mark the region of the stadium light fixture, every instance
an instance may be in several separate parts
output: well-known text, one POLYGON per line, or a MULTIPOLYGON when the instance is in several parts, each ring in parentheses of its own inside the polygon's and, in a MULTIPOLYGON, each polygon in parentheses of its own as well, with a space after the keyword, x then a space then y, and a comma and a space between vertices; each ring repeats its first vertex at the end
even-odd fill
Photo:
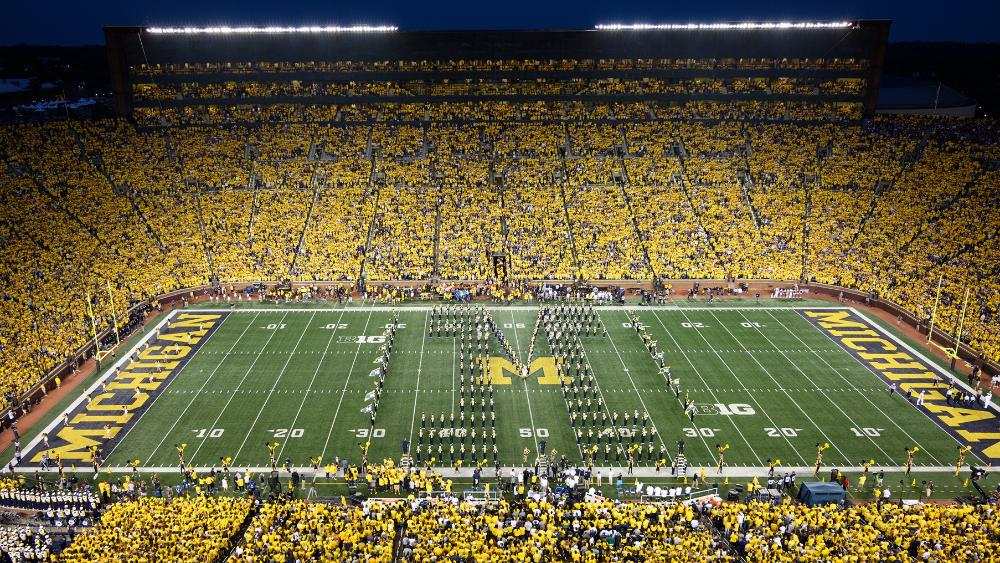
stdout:
POLYGON ((202 27, 150 27, 145 29, 146 33, 157 34, 185 34, 196 35, 219 34, 279 34, 298 33, 307 34, 330 33, 377 33, 394 32, 399 29, 395 26, 387 26, 356 25, 352 26, 267 26, 260 27, 254 26, 224 26, 202 27))
POLYGON ((646 23, 628 24, 599 24, 593 29, 603 31, 633 31, 707 30, 771 30, 794 29, 840 29, 854 27, 854 22, 842 21, 840 22, 747 22, 713 23, 663 24, 650 24, 646 23))

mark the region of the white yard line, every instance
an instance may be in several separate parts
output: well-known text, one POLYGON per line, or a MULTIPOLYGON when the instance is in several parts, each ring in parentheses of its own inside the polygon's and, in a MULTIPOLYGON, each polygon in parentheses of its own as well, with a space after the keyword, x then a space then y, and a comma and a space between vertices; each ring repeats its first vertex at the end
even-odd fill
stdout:
MULTIPOLYGON (((174 418, 173 422, 170 427, 164 434, 160 441, 149 455, 144 459, 149 460, 154 458, 159 449, 171 434, 185 414, 214 376, 230 354, 241 341, 246 332, 256 321, 259 314, 255 314, 253 318, 233 344, 225 353, 220 361, 205 379, 201 386, 178 416, 174 418)), ((198 351, 206 347, 207 342, 204 342, 198 351)), ((213 336, 221 328, 221 324, 213 333, 213 336)), ((227 315, 226 319, 230 318, 227 315)))
MULTIPOLYGON (((537 435, 537 430, 534 421, 531 407, 530 394, 527 385, 527 380, 522 377, 522 382, 524 387, 526 402, 529 415, 529 419, 532 429, 532 435, 535 445, 535 450, 536 454, 540 453, 537 435)), ((518 362, 520 362, 521 353, 519 345, 519 339, 517 335, 516 321, 513 310, 510 311, 512 321, 511 325, 514 335, 516 353, 518 362)), ((578 443, 578 448, 582 457, 582 451, 578 443)), ((576 440, 575 429, 574 431, 574 441, 576 440)))
MULTIPOLYGON (((830 369, 832 370, 854 390, 860 395, 892 425, 905 435, 913 444, 919 447, 937 464, 942 463, 933 454, 917 441, 901 426, 891 417, 887 414, 873 401, 869 398, 868 394, 860 390, 846 377, 841 372, 841 370, 835 367, 807 344, 792 330, 785 325, 780 319, 771 313, 768 314, 786 331, 793 336, 802 344, 809 349, 812 354, 830 369)), ((835 340, 825 332, 813 326, 814 329, 821 333, 836 344, 835 340)), ((847 355, 853 357, 853 355, 848 353, 847 355)))
MULTIPOLYGON (((264 411, 278 384, 285 373, 301 342, 305 335, 309 330, 315 317, 314 312, 307 321, 305 326, 297 341, 274 381, 271 388, 268 393, 254 420, 251 424, 243 441, 231 460, 234 465, 243 448, 264 411)), ((235 396, 234 392, 230 399, 235 396)))
MULTIPOLYGON (((451 413, 454 413, 455 399, 455 372, 456 356, 457 338, 453 339, 452 362, 452 379, 451 402, 451 413)), ((471 357, 470 360, 471 363, 471 357)))
POLYGON ((422 328, 422 334, 420 351, 418 361, 416 384, 414 395, 414 402, 411 419, 411 427, 409 432, 408 443, 412 443, 412 439, 415 422, 416 411, 419 394, 420 377, 422 370, 422 362, 424 355, 424 348, 426 340, 429 313, 425 313, 425 319, 422 328))
MULTIPOLYGON (((278 331, 278 329, 274 329, 260 348, 256 354, 251 364, 227 401, 225 405, 213 422, 208 428, 206 435, 199 444, 192 455, 187 461, 193 461, 195 457, 207 440, 209 434, 216 426, 221 419, 226 409, 236 395, 235 391, 239 390, 246 378, 253 372, 253 368, 262 356, 264 351, 271 340, 278 331)), ((277 323, 279 325, 287 316, 287 311, 277 323)))
MULTIPOLYGON (((850 459, 837 445, 835 441, 831 440, 826 433, 791 396, 775 378, 767 368, 763 366, 757 358, 755 354, 751 353, 743 344, 713 312, 712 316, 716 321, 739 346, 758 366, 774 383, 776 387, 781 389, 788 399, 813 426, 826 443, 830 443, 834 450, 844 458, 845 462, 849 463, 850 459)), ((718 351, 713 348, 714 353, 720 358, 730 371, 736 377, 735 373, 722 358, 718 351)), ((748 396, 756 403, 756 399, 753 398, 753 394, 748 392, 748 396)), ((768 339, 769 344, 774 348, 774 344, 768 339)))
MULTIPOLYGON (((691 367, 693 372, 699 379, 708 391, 716 403, 723 403, 716 394, 714 388, 708 384, 695 365, 657 313, 654 310, 653 315, 657 320, 663 329, 663 330, 674 343, 676 347, 691 367)), ((764 463, 757 453, 755 449, 743 434, 735 420, 731 416, 726 418, 732 425, 741 439, 760 464, 764 463)), ((692 423, 710 455, 715 455, 715 451, 708 443, 704 436, 702 435, 698 426, 692 423)), ((800 455, 800 459, 804 462, 807 461, 800 455)))
MULTIPOLYGON (((644 411, 650 415, 650 422, 658 437, 661 445, 666 451, 666 445, 661 434, 657 428, 652 416, 653 415, 647 407, 631 375, 629 370, 620 353, 617 346, 614 342, 609 331, 608 339, 611 344, 623 367, 623 370, 632 386, 637 396, 644 411)), ((604 326, 607 326, 603 319, 598 311, 598 318, 604 326)), ((668 459, 672 463, 673 460, 667 450, 668 459)), ((584 350, 586 356, 586 349, 581 346, 584 350)))
MULTIPOLYGON (((324 460, 327 459, 325 455, 328 448, 330 438, 334 429, 350 380, 363 344, 359 343, 350 368, 345 379, 344 386, 334 414, 320 457, 324 460)), ((364 335, 370 322, 373 311, 370 311, 361 334, 364 335)))
MULTIPOLYGON (((295 426, 314 383, 317 376, 327 356, 330 346, 333 341, 343 318, 343 312, 341 312, 333 329, 331 329, 331 335, 324 349, 319 362, 309 383, 294 417, 291 425, 287 427, 291 433, 295 426)), ((279 460, 282 456, 285 448, 289 441, 287 438, 282 444, 277 455, 279 460)))
MULTIPOLYGON (((125 354, 109 367, 102 376, 95 380, 87 390, 76 398, 61 414, 68 414, 78 407, 85 399, 86 395, 91 395, 106 381, 114 376, 115 371, 127 362, 139 348, 155 336, 156 332, 168 323, 180 310, 174 310, 169 313, 158 323, 125 354)), ((30 452, 42 439, 42 435, 51 433, 62 424, 62 416, 57 416, 23 448, 23 452, 30 452)), ((13 454, 7 462, 13 461, 13 454)))
MULTIPOLYGON (((516 355, 515 363, 520 363, 521 359, 521 353, 519 343, 519 338, 517 333, 516 320, 513 309, 510 313, 512 321, 511 326, 514 335, 515 347, 517 355, 516 355)), ((529 357, 526 361, 530 361, 529 357)))
MULTIPOLYGON (((315 317, 315 312, 314 312, 307 321, 303 330, 274 381, 266 397, 264 402, 259 409, 253 421, 247 430, 247 433, 240 446, 232 458, 232 464, 235 465, 239 455, 246 444, 256 425, 264 411, 278 384, 286 371, 300 344, 305 335, 309 330, 315 317)), ((230 398, 230 402, 235 396, 235 391, 230 398)), ((323 362, 321 357, 320 362, 323 362)))
MULTIPOLYGON (((830 397, 824 390, 820 388, 810 376, 782 350, 778 348, 772 340, 758 327, 750 323, 753 328, 766 340, 771 347, 779 352, 802 376, 806 380, 839 412, 856 428, 860 429, 861 427, 856 421, 841 408, 839 404, 830 397)), ((893 457, 880 446, 871 436, 864 435, 888 460, 893 460, 893 457)), ((750 322, 746 315, 742 314, 740 315, 746 322, 750 322)), ((719 319, 714 314, 713 318, 719 319)), ((786 331, 788 327, 784 327, 786 331)), ((848 457, 847 461, 850 461, 848 457)))
MULTIPOLYGON (((536 454, 540 454, 539 445, 537 437, 537 429, 533 418, 533 414, 530 401, 530 397, 527 385, 526 379, 521 379, 524 386, 527 407, 529 415, 529 423, 531 423, 533 440, 535 444, 535 448, 536 454)), ((574 432, 574 441, 576 440, 575 431, 574 432)), ((580 451, 582 457, 582 448, 580 451)), ((578 443, 578 450, 580 447, 578 443)))

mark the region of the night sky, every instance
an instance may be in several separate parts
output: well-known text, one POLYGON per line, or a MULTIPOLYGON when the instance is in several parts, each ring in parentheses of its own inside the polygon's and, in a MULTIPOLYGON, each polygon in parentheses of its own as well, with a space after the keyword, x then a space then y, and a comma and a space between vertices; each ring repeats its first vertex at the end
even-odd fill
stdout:
POLYGON ((784 0, 757 2, 727 0, 680 2, 667 0, 593 1, 508 0, 497 2, 466 0, 384 0, 376 1, 230 0, 210 3, 189 0, 149 1, 81 2, 77 0, 13 0, 0 17, 0 44, 75 45, 103 43, 102 25, 246 25, 393 24, 405 30, 450 29, 587 29, 598 23, 672 23, 736 21, 828 21, 860 18, 893 19, 891 41, 937 41, 1000 42, 1000 2, 993 0, 957 0, 932 2, 924 0, 851 0, 835 2, 812 2, 784 0))

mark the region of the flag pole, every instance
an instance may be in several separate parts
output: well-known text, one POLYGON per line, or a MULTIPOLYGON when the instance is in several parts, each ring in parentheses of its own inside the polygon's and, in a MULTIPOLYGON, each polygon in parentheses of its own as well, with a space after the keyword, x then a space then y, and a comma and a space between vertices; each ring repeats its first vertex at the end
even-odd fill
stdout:
POLYGON ((91 295, 90 295, 89 290, 86 294, 86 299, 87 309, 90 320, 95 350, 95 358, 99 367, 101 358, 99 344, 97 329, 97 322, 94 314, 91 295))
POLYGON ((108 290, 110 307, 111 307, 113 325, 116 343, 116 346, 120 344, 119 334, 117 322, 117 317, 114 306, 114 302, 112 290, 110 280, 107 280, 107 286, 108 290))
POLYGON ((967 309, 970 291, 969 287, 967 286, 962 309, 960 315, 958 328, 955 335, 955 345, 951 361, 951 369, 955 370, 956 361, 958 357, 959 349, 961 342, 961 336, 964 329, 964 325, 967 309))

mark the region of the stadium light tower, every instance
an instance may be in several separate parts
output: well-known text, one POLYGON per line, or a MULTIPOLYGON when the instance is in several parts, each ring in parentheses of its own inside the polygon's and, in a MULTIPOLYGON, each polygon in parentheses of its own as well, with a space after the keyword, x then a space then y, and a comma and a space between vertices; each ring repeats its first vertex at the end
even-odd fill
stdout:
POLYGON ((847 29, 855 26, 854 22, 844 21, 837 22, 732 22, 710 23, 662 24, 643 23, 623 24, 618 23, 610 24, 599 24, 594 27, 595 30, 604 31, 663 31, 686 30, 781 30, 804 29, 847 29))
POLYGON ((394 32, 398 30, 397 26, 387 25, 356 25, 348 26, 330 25, 328 26, 222 26, 200 27, 151 27, 145 28, 146 33, 157 34, 219 35, 230 34, 241 34, 245 35, 260 34, 290 34, 295 33, 308 34, 331 33, 381 33, 394 32))

